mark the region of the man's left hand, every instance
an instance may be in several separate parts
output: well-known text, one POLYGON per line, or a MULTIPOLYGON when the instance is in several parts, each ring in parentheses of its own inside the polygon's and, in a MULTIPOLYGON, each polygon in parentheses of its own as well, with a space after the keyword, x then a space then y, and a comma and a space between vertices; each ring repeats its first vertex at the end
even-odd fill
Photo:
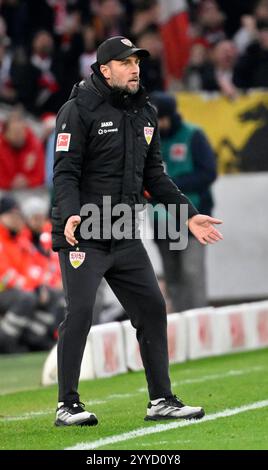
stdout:
POLYGON ((205 215, 199 214, 190 218, 187 223, 188 227, 191 232, 200 243, 204 245, 216 243, 218 241, 223 239, 222 234, 215 228, 213 224, 220 224, 224 221, 205 215))

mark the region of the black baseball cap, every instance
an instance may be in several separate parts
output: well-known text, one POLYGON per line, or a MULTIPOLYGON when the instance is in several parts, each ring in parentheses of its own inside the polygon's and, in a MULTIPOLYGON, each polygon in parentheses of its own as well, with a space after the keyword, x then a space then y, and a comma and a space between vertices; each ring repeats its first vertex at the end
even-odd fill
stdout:
POLYGON ((131 55, 136 54, 140 57, 147 57, 151 55, 146 49, 138 48, 128 39, 123 36, 116 36, 106 40, 98 47, 97 52, 97 61, 99 65, 103 65, 107 63, 111 60, 121 60, 126 58, 131 55))

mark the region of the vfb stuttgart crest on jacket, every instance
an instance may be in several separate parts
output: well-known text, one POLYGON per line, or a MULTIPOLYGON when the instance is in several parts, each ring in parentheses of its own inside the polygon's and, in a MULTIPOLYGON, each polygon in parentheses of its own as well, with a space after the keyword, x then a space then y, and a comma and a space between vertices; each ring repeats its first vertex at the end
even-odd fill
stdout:
POLYGON ((153 136, 154 130, 154 128, 152 127, 144 127, 144 134, 146 141, 148 145, 150 144, 153 136))
POLYGON ((71 251, 69 254, 69 259, 72 266, 76 269, 80 267, 84 261, 85 259, 85 252, 75 251, 71 251))

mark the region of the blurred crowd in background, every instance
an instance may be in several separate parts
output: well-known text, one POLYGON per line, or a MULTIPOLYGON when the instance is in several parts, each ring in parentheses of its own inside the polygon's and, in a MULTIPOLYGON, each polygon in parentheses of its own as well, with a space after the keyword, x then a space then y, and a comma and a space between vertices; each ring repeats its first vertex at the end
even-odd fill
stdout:
MULTIPOLYGON (((68 97, 73 84, 89 75, 91 64, 96 60, 96 50, 99 44, 108 37, 119 35, 127 36, 140 47, 148 48, 152 56, 142 67, 142 75, 143 83, 149 91, 165 89, 169 84, 169 77, 164 64, 165 50, 161 34, 161 9, 158 0, 15 0, 0 0, 0 102, 11 104, 21 103, 30 112, 37 116, 50 112, 57 112, 60 106, 68 97)), ((234 96, 237 88, 266 87, 268 82, 268 0, 234 0, 230 2, 222 0, 188 0, 188 19, 189 25, 187 29, 189 52, 184 70, 177 72, 178 86, 192 90, 220 90, 229 96, 234 96)), ((180 55, 186 53, 179 50, 180 55)))
POLYGON ((163 33, 160 0, 0 0, 0 191, 4 193, 0 202, 0 256, 7 261, 0 264, 0 353, 24 350, 49 349, 56 339, 58 323, 64 316, 64 300, 57 260, 51 250, 49 219, 49 206, 42 205, 42 198, 30 197, 28 204, 20 208, 12 197, 12 192, 43 187, 53 196, 52 181, 55 119, 60 106, 67 100, 74 83, 84 79, 91 73, 91 66, 96 60, 96 49, 100 43, 111 36, 122 35, 128 37, 139 47, 149 49, 151 56, 141 64, 141 79, 148 92, 175 90, 220 92, 231 100, 244 90, 252 88, 268 88, 268 0, 185 0, 187 27, 182 43, 188 46, 180 49, 180 42, 172 44, 176 54, 186 56, 183 67, 176 69, 169 67, 169 51, 163 33))

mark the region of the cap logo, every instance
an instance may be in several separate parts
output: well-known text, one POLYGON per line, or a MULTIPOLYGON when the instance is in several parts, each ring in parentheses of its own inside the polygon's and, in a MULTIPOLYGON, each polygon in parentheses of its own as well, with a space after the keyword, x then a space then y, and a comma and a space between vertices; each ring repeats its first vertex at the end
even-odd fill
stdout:
POLYGON ((128 39, 124 38, 126 39, 121 39, 121 42, 126 45, 130 47, 134 46, 133 45, 132 42, 128 39))

